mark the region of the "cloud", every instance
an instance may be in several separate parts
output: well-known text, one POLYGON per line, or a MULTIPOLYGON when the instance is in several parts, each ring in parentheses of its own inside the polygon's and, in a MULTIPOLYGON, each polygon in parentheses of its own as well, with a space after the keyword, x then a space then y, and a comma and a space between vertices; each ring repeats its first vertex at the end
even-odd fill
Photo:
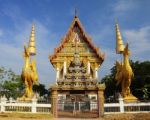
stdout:
POLYGON ((114 3, 112 7, 114 12, 116 15, 121 15, 126 13, 130 13, 128 12, 136 9, 140 6, 139 5, 138 1, 134 0, 118 0, 115 4, 114 3))
POLYGON ((135 1, 133 0, 124 0, 126 1, 122 0, 118 0, 114 7, 114 11, 119 12, 125 12, 133 9, 137 7, 137 5, 135 1))
POLYGON ((21 72, 23 63, 22 58, 22 52, 20 51, 23 51, 19 48, 13 46, 9 44, 0 44, 0 52, 1 50, 0 55, 0 60, 1 58, 0 62, 0 66, 3 66, 7 68, 7 69, 10 68, 14 71, 18 73, 19 75, 21 72))
POLYGON ((150 26, 146 26, 138 29, 126 30, 123 32, 126 40, 128 41, 126 42, 129 42, 130 47, 133 57, 133 59, 139 60, 138 59, 142 60, 146 59, 150 59, 150 55, 147 53, 150 53, 150 33, 149 35, 150 31, 150 26))
POLYGON ((122 58, 114 52, 116 51, 109 48, 103 47, 102 48, 103 53, 104 52, 106 56, 104 61, 101 67, 100 68, 99 72, 100 78, 100 79, 104 77, 105 75, 110 74, 110 70, 114 65, 116 60, 120 60, 122 58))

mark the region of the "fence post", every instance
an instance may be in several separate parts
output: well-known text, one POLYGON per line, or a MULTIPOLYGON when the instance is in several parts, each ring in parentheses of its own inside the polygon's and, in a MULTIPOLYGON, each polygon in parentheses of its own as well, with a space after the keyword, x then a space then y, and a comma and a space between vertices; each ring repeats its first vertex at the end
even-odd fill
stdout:
POLYGON ((76 106, 74 101, 74 107, 73 111, 75 111, 75 106, 76 106))
POLYGON ((92 111, 93 107, 93 103, 94 102, 90 101, 90 111, 92 111))
POLYGON ((79 103, 79 110, 80 112, 80 108, 81 106, 79 101, 79 103))
POLYGON ((64 110, 64 106, 66 105, 64 105, 65 103, 63 100, 62 105, 62 110, 64 110))
POLYGON ((1 112, 5 112, 5 107, 7 98, 4 96, 1 98, 1 112))
POLYGON ((12 104, 13 99, 11 96, 9 99, 10 104, 11 102, 12 104))
POLYGON ((124 102, 122 97, 120 97, 119 100, 120 108, 120 112, 123 113, 124 113, 124 102))
POLYGON ((36 110, 37 99, 35 98, 34 98, 32 100, 32 111, 30 112, 34 113, 38 112, 36 110))

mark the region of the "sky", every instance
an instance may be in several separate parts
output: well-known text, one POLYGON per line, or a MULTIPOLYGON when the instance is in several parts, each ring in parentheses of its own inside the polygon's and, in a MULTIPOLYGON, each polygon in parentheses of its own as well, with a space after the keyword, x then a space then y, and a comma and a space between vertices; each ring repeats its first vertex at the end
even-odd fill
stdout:
POLYGON ((96 46, 100 48, 101 52, 105 53, 106 57, 99 71, 99 81, 106 75, 110 73, 110 69, 114 66, 116 60, 120 60, 120 55, 115 53, 115 20, 117 20, 119 24, 123 39, 125 43, 129 42, 129 48, 132 53, 130 57, 133 61, 143 61, 150 60, 150 6, 150 0, 0 0, 0 65, 12 70, 18 74, 21 74, 22 68, 24 63, 23 58, 23 47, 24 43, 28 43, 32 25, 34 23, 36 27, 36 41, 37 55, 36 55, 38 75, 39 75, 39 82, 43 84, 48 88, 51 84, 55 83, 56 75, 54 69, 49 61, 48 56, 54 53, 54 48, 58 46, 62 38, 66 33, 71 24, 74 17, 74 11, 77 7, 77 13, 79 18, 87 33, 92 37, 92 41, 96 46))

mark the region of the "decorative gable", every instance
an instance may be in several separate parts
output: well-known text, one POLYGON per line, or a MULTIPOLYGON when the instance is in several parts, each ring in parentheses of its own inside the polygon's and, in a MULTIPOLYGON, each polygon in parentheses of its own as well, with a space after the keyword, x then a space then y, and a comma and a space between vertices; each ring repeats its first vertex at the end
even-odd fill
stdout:
POLYGON ((87 61, 90 61, 91 65, 91 67, 95 68, 96 66, 98 69, 104 60, 104 54, 101 53, 99 49, 92 43, 92 39, 87 35, 79 20, 79 18, 75 16, 75 17, 66 35, 62 38, 61 42, 58 47, 54 49, 54 54, 50 56, 49 57, 50 61, 54 67, 55 68, 61 68, 63 67, 63 63, 66 59, 67 63, 67 67, 68 67, 73 59, 75 51, 75 40, 77 40, 78 44, 78 49, 77 49, 80 56, 80 60, 84 62, 86 65, 87 61))

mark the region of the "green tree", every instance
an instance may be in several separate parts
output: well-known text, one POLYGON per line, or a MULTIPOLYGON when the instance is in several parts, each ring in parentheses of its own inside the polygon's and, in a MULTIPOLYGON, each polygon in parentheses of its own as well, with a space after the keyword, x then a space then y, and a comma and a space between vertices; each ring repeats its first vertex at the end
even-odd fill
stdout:
POLYGON ((140 99, 150 99, 150 61, 146 61, 142 62, 136 61, 137 62, 132 62, 131 66, 132 66, 134 73, 134 77, 131 84, 131 89, 132 93, 140 99))
POLYGON ((4 67, 0 67, 0 91, 2 89, 2 85, 5 79, 6 73, 6 71, 4 67))
POLYGON ((1 96, 5 95, 7 98, 11 97, 15 99, 20 96, 21 96, 22 92, 23 92, 24 86, 21 79, 20 75, 16 75, 11 69, 7 70, 3 67, 0 67, 0 82, 1 80, 0 89, 0 94, 1 96))
POLYGON ((33 85, 33 90, 34 92, 39 94, 41 96, 48 97, 49 96, 49 92, 45 87, 45 85, 41 84, 37 85, 33 85))
POLYGON ((114 100, 117 92, 118 94, 121 90, 121 86, 119 85, 120 86, 116 86, 115 74, 116 72, 116 66, 113 66, 111 69, 111 73, 107 75, 103 78, 102 77, 101 83, 105 83, 106 86, 104 94, 105 95, 105 99, 107 99, 111 96, 113 96, 114 100))

